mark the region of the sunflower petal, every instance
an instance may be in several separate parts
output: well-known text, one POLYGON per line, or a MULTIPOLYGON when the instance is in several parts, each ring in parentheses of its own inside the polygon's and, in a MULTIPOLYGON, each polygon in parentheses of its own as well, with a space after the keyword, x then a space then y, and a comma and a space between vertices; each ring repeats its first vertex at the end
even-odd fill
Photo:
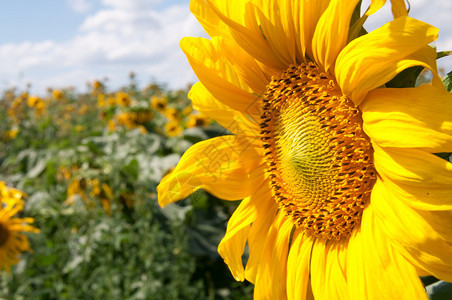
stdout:
POLYGON ((320 18, 325 11, 331 0, 319 0, 317 1, 292 1, 293 8, 292 10, 295 32, 297 33, 294 37, 297 48, 297 57, 300 61, 304 61, 306 55, 313 59, 312 42, 316 26, 320 18))
POLYGON ((267 1, 260 1, 259 5, 260 9, 256 10, 256 14, 260 23, 261 30, 274 54, 284 65, 288 66, 291 64, 296 63, 295 52, 295 39, 293 39, 295 32, 293 27, 292 14, 290 13, 292 10, 292 0, 271 0, 267 1))
POLYGON ((427 299, 425 292, 414 267, 390 244, 388 238, 381 233, 379 220, 376 219, 371 205, 364 210, 361 226, 361 230, 353 234, 349 241, 347 252, 347 277, 350 299, 427 299))
POLYGON ((210 40, 202 38, 183 38, 180 43, 181 48, 185 53, 189 62, 198 78, 215 98, 234 109, 243 112, 256 100, 256 96, 252 92, 252 91, 246 84, 237 74, 234 67, 224 54, 224 44, 221 38, 217 37, 210 40))
MULTIPOLYGON (((245 270, 245 277, 249 282, 255 283, 257 274, 261 260, 264 247, 268 235, 271 227, 275 220, 278 209, 278 204, 274 201, 270 201, 273 205, 266 211, 261 214, 252 225, 250 230, 248 239, 249 253, 249 258, 245 270)), ((271 190, 267 187, 262 187, 268 197, 271 197, 271 190)))
POLYGON ((400 198, 408 205, 418 209, 442 211, 447 210, 452 210, 452 164, 441 158, 417 149, 406 149, 384 148, 374 145, 374 157, 375 167, 379 175, 393 192, 399 194, 400 198))
MULTIPOLYGON (((262 33, 260 25, 258 22, 257 15, 258 8, 249 1, 214 1, 208 0, 202 2, 207 2, 209 8, 204 8, 205 14, 210 19, 214 19, 218 24, 217 18, 227 25, 228 29, 227 35, 230 35, 240 47, 261 62, 272 67, 280 69, 285 69, 285 64, 279 60, 271 48, 266 38, 262 33), (237 17, 240 13, 241 18, 237 17)), ((216 30, 221 37, 226 35, 216 30)))
POLYGON ((443 88, 439 88, 431 85, 423 85, 415 88, 393 88, 377 89, 369 92, 368 96, 361 106, 363 113, 364 129, 371 138, 373 142, 383 147, 412 148, 420 148, 430 152, 452 152, 452 95, 443 88))
POLYGON ((386 237, 394 246, 401 253, 414 265, 432 275, 440 279, 447 281, 452 281, 452 275, 450 271, 452 264, 452 229, 450 225, 452 222, 452 215, 450 211, 422 211, 414 209, 408 205, 401 198, 400 194, 393 193, 391 189, 387 187, 385 182, 378 180, 372 192, 371 199, 379 227, 386 237))
POLYGON ((175 169, 171 173, 164 177, 158 187, 158 199, 161 206, 183 199, 197 190, 202 188, 217 197, 228 200, 236 200, 244 198, 254 193, 264 179, 264 171, 259 167, 263 164, 262 156, 254 146, 250 144, 250 140, 234 136, 221 136, 197 143, 188 149, 184 154, 175 169))
POLYGON ((309 270, 312 246, 313 242, 313 238, 306 237, 300 229, 296 229, 290 246, 290 250, 287 262, 287 295, 289 300, 305 299, 307 293, 309 282, 309 270))
POLYGON ((392 7, 392 11, 394 18, 402 17, 404 16, 408 16, 408 11, 405 2, 407 1, 403 0, 391 0, 392 7))
POLYGON ((193 104, 193 108, 199 111, 205 115, 215 120, 227 130, 235 134, 240 134, 250 136, 256 136, 260 133, 258 126, 242 113, 237 111, 218 101, 205 87, 201 82, 197 82, 192 87, 188 95, 193 104))
POLYGON ((437 38, 438 33, 438 29, 430 25, 409 17, 400 17, 371 32, 352 41, 344 48, 337 58, 335 70, 336 78, 344 94, 352 100, 358 106, 367 94, 367 92, 384 84, 404 69, 414 65, 420 65, 435 69, 437 67, 430 65, 431 60, 425 61, 422 59, 429 55, 424 53, 430 51, 426 46, 437 38), (409 56, 422 49, 422 53, 410 58, 409 56))
MULTIPOLYGON (((218 251, 230 269, 232 274, 237 281, 242 281, 246 278, 242 261, 242 257, 247 239, 250 226, 258 217, 262 217, 272 206, 274 201, 272 201, 267 189, 259 189, 257 193, 245 198, 240 204, 229 220, 226 233, 224 237, 221 241, 218 247, 218 251)), ((262 184, 268 184, 266 181, 262 184)))
POLYGON ((311 269, 311 280, 312 288, 315 298, 320 299, 350 299, 347 288, 346 265, 346 260, 347 246, 344 241, 330 242, 324 239, 317 239, 312 250, 311 269))
POLYGON ((254 299, 283 299, 287 298, 286 291, 287 267, 287 260, 289 248, 289 242, 293 226, 292 220, 287 218, 282 211, 280 211, 275 221, 270 228, 263 250, 256 278, 254 293, 254 299))
POLYGON ((315 31, 312 42, 313 46, 313 53, 315 61, 324 68, 325 71, 329 71, 330 67, 333 66, 338 55, 345 46, 347 41, 350 23, 352 14, 359 0, 351 0, 347 1, 339 0, 332 0, 318 22, 315 31))
MULTIPOLYGON (((218 16, 212 9, 209 5, 206 5, 206 0, 190 0, 190 10, 196 17, 208 35, 212 37, 215 36, 219 36, 230 37, 228 27, 218 16)), ((245 7, 242 2, 236 1, 227 1, 229 2, 212 0, 210 2, 221 11, 229 18, 242 25, 244 25, 243 21, 244 9, 245 7)))

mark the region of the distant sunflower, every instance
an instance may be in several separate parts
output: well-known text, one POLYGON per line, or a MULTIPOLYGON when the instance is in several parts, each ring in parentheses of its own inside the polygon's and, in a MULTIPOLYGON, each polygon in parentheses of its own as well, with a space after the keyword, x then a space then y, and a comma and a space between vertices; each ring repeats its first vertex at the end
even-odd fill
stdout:
POLYGON ((201 114, 191 114, 189 117, 187 122, 186 125, 187 128, 198 127, 204 127, 208 125, 210 120, 209 119, 209 118, 201 114))
POLYGON ((0 270, 3 269, 9 271, 11 266, 18 263, 21 253, 25 251, 31 251, 27 237, 22 232, 31 232, 38 233, 40 230, 28 224, 34 222, 33 218, 15 218, 14 215, 23 210, 23 193, 17 190, 7 187, 4 182, 0 182, 0 263, 0 270))
POLYGON ((372 1, 364 17, 355 17, 359 0, 305 1, 282 0, 264 1, 231 1, 191 0, 191 9, 212 39, 184 38, 180 44, 200 81, 188 93, 195 109, 216 120, 234 134, 210 139, 196 144, 186 151, 176 168, 162 180, 158 188, 160 205, 166 205, 186 197, 201 187, 221 199, 243 200, 229 221, 226 234, 219 246, 219 252, 238 281, 246 279, 255 284, 254 297, 260 299, 427 299, 419 276, 428 274, 452 282, 452 164, 431 153, 452 152, 452 96, 445 89, 437 73, 435 50, 428 45, 437 38, 438 29, 409 17, 402 1, 392 1, 394 20, 363 36, 362 24, 367 16, 377 11, 385 1, 372 1), (402 71, 413 66, 423 66, 433 73, 432 83, 413 88, 384 88, 385 84, 402 71), (248 243, 249 258, 244 268, 241 257, 248 243))
POLYGON ((182 133, 183 129, 180 124, 179 121, 174 120, 167 122, 165 125, 165 132, 168 137, 173 137, 178 136, 182 133))
POLYGON ((166 110, 168 102, 166 98, 164 97, 156 96, 152 96, 151 99, 151 107, 158 111, 163 112, 166 110))

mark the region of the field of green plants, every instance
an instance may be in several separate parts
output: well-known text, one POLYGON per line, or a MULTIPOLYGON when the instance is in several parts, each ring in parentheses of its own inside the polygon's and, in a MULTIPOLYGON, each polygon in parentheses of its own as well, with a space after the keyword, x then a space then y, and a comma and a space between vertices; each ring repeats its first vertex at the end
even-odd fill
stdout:
POLYGON ((32 251, 23 253, 19 263, 11 267, 11 272, 1 271, 0 294, 2 299, 247 299, 252 297, 252 286, 235 281, 217 252, 217 246, 224 233, 227 221, 238 203, 221 201, 201 191, 194 193, 190 198, 162 209, 158 206, 156 187, 163 176, 176 165, 182 153, 194 143, 204 139, 226 133, 223 128, 192 109, 185 90, 173 91, 155 83, 139 88, 132 73, 129 85, 119 90, 112 90, 101 81, 91 82, 88 93, 79 93, 71 89, 49 89, 46 95, 35 97, 24 90, 11 89, 2 92, 0 106, 0 181, 26 193, 23 216, 34 218, 33 226, 39 228, 40 233, 27 233, 32 251))

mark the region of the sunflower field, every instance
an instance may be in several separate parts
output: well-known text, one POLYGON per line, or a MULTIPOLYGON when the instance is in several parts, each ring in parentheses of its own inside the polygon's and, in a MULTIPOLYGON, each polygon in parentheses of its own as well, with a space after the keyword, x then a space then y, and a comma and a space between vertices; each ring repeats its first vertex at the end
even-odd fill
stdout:
POLYGON ((224 129, 206 117, 193 110, 187 98, 187 90, 170 91, 158 84, 151 84, 139 90, 131 73, 129 86, 113 92, 103 83, 96 81, 91 84, 88 93, 78 93, 71 89, 49 89, 47 95, 40 97, 29 95, 27 91, 9 90, 3 92, 0 102, 0 184, 4 214, 0 216, 0 252, 2 272, 0 283, 0 296, 5 299, 167 299, 249 299, 253 288, 236 283, 217 253, 217 246, 225 231, 227 221, 235 207, 234 203, 222 201, 206 193, 199 191, 183 201, 162 210, 158 205, 156 187, 164 175, 172 170, 185 150, 198 141, 225 133, 224 129), (24 252, 18 260, 19 253, 10 251, 16 247, 24 252))

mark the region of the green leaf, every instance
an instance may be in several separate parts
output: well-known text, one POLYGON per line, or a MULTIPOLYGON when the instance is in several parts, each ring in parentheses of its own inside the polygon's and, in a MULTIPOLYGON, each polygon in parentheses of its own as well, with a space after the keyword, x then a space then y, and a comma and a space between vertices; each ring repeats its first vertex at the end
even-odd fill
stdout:
POLYGON ((451 92, 452 90, 452 71, 451 71, 444 77, 443 82, 447 90, 447 91, 451 92))

